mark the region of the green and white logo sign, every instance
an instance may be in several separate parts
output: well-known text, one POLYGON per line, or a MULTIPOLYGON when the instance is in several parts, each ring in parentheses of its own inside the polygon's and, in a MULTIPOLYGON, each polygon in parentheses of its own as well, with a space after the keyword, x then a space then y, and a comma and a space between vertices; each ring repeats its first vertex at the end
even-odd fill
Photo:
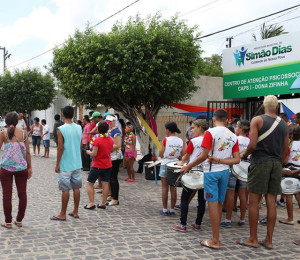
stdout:
POLYGON ((296 93, 300 93, 300 32, 287 34, 257 42, 228 49, 223 50, 223 93, 224 99, 241 98, 253 97, 260 96, 296 93))

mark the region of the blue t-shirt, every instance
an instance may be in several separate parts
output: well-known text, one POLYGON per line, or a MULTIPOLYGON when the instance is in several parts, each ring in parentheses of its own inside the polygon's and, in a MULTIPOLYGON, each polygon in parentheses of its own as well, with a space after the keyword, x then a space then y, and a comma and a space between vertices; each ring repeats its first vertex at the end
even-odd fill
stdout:
POLYGON ((62 157, 60 161, 60 171, 74 171, 82 168, 81 153, 81 148, 80 150, 81 142, 82 130, 81 126, 78 125, 74 123, 70 124, 65 124, 59 127, 58 128, 62 134, 64 140, 62 157))
MULTIPOLYGON (((120 147, 119 149, 111 153, 111 159, 112 161, 117 160, 121 160, 123 159, 123 155, 120 147)), ((110 135, 112 139, 117 136, 121 136, 122 139, 122 134, 119 128, 115 127, 114 129, 110 129, 109 132, 110 135)))

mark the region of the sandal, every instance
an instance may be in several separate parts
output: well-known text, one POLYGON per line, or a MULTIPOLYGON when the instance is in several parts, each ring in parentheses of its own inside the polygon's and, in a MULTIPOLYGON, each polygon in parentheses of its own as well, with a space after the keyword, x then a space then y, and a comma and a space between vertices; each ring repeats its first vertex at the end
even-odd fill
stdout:
POLYGON ((116 202, 112 203, 112 201, 109 202, 107 202, 106 205, 109 206, 115 206, 119 205, 119 201, 118 201, 115 203, 116 202))
POLYGON ((22 226, 22 222, 19 222, 15 220, 13 223, 14 224, 18 227, 21 228, 22 226))
POLYGON ((1 226, 7 228, 8 229, 12 229, 12 223, 1 223, 1 226))

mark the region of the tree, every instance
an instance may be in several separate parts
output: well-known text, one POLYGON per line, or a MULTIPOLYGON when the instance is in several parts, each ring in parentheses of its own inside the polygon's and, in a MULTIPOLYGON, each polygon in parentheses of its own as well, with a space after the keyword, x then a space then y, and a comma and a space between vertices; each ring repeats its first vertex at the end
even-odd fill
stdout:
MULTIPOLYGON (((260 36, 262 40, 265 39, 271 38, 277 36, 288 33, 289 32, 286 32, 283 26, 281 26, 274 24, 268 26, 264 23, 263 23, 260 29, 260 36)), ((257 38, 255 34, 252 34, 253 40, 256 41, 257 41, 257 38)))
POLYGON ((210 57, 206 57, 201 59, 198 64, 198 69, 197 71, 199 75, 208 76, 222 77, 223 76, 222 63, 222 58, 220 55, 216 54, 212 54, 212 56, 210 57))
POLYGON ((174 102, 186 101, 197 88, 194 83, 194 78, 196 74, 196 66, 199 62, 201 51, 195 27, 190 28, 182 21, 175 17, 169 20, 164 20, 157 14, 144 20, 138 16, 129 19, 126 24, 116 23, 110 33, 97 33, 89 28, 82 32, 76 31, 74 36, 69 38, 62 48, 54 49, 54 57, 51 67, 51 71, 59 81, 63 94, 77 104, 88 104, 92 107, 100 103, 123 113, 135 126, 139 138, 143 138, 143 134, 135 113, 135 109, 142 114, 142 105, 146 108, 146 119, 149 110, 154 118, 162 107, 169 106, 174 102))
POLYGON ((13 111, 30 113, 35 110, 43 110, 48 108, 52 102, 55 96, 54 82, 49 73, 44 75, 36 69, 26 69, 21 71, 17 70, 12 74, 8 71, 4 72, 6 73, 0 77, 0 96, 1 94, 0 111, 5 112, 13 111))

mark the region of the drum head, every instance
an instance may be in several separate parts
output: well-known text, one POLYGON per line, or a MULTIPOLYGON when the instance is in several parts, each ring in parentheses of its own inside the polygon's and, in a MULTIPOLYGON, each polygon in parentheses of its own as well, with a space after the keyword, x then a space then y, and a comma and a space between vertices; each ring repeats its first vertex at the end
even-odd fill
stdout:
POLYGON ((232 174, 238 179, 242 181, 247 182, 248 174, 248 168, 250 164, 248 161, 242 161, 238 164, 236 164, 232 166, 232 174))
POLYGON ((202 189, 204 186, 204 173, 201 171, 191 171, 182 176, 181 181, 184 186, 190 189, 195 189, 193 190, 202 189))
POLYGON ((166 164, 166 166, 167 168, 180 169, 183 167, 179 165, 177 165, 178 161, 174 161, 176 162, 170 162, 166 164))
POLYGON ((298 179, 289 177, 288 178, 284 178, 281 182, 282 193, 285 194, 289 195, 296 194, 300 192, 300 181, 298 179))

